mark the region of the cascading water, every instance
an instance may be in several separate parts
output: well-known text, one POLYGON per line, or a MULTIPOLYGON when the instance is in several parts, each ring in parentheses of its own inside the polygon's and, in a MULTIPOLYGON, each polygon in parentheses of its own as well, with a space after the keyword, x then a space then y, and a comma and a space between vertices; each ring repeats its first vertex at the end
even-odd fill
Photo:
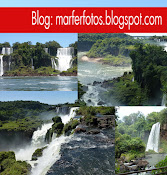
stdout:
POLYGON ((34 69, 33 60, 33 58, 31 58, 32 68, 33 69, 34 69))
POLYGON ((152 127, 148 140, 147 144, 146 151, 152 150, 158 153, 159 151, 159 146, 160 132, 160 124, 159 122, 157 123, 152 126, 152 127))
POLYGON ((3 66, 3 55, 0 55, 0 75, 1 77, 4 73, 3 66))
MULTIPOLYGON (((3 60, 3 56, 4 54, 11 55, 9 54, 13 53, 13 48, 5 47, 3 47, 1 53, 3 55, 0 55, 0 75, 1 77, 4 73, 4 69, 3 60)), ((11 61, 9 57, 9 71, 10 69, 11 61)))
POLYGON ((57 69, 60 71, 65 71, 71 67, 72 63, 71 60, 72 62, 72 57, 74 52, 74 48, 73 47, 70 47, 66 48, 58 48, 57 51, 57 58, 58 62, 57 69))
POLYGON ((166 106, 167 102, 167 98, 166 94, 163 94, 161 106, 166 106))
POLYGON ((51 64, 53 69, 58 69, 54 58, 51 58, 51 64))
POLYGON ((76 113, 76 111, 78 108, 79 107, 74 107, 70 109, 70 113, 67 115, 62 115, 61 118, 63 123, 66 124, 69 120, 70 122, 70 119, 75 117, 76 113))
POLYGON ((51 128, 51 127, 53 123, 49 123, 47 124, 43 124, 42 127, 35 131, 34 132, 32 138, 31 145, 29 145, 25 148, 21 149, 15 151, 16 159, 19 160, 25 161, 26 160, 30 161, 32 157, 32 155, 37 148, 41 148, 41 147, 45 146, 46 142, 45 144, 45 136, 47 132, 48 129, 51 128))
MULTIPOLYGON (((55 139, 54 135, 53 135, 51 143, 48 145, 46 149, 44 149, 42 157, 39 157, 37 161, 37 166, 32 169, 31 175, 45 175, 53 164, 60 158, 60 154, 59 154, 61 147, 62 144, 70 141, 71 136, 63 136, 56 138, 55 139)), ((68 122, 72 118, 75 116, 75 110, 78 109, 77 107, 75 108, 71 108, 70 111, 69 115, 61 116, 62 120, 64 124, 68 122)))
MULTIPOLYGON (((32 170, 31 174, 34 175, 45 175, 53 164, 60 158, 60 156, 59 152, 63 143, 66 143, 70 141, 71 137, 72 136, 66 136, 62 135, 61 137, 56 138, 54 133, 52 139, 52 141, 48 144, 46 144, 45 140, 45 136, 49 128, 50 129, 51 128, 53 123, 46 123, 48 124, 43 124, 41 128, 37 129, 33 134, 31 144, 24 148, 23 149, 15 150, 14 149, 17 161, 18 160, 27 161, 31 164, 32 168, 32 170), (44 147, 45 146, 47 146, 48 147, 44 149, 42 157, 39 157, 37 161, 31 161, 32 155, 35 151, 36 149, 44 147), (37 166, 34 165, 37 164, 37 166)), ((75 117, 76 113, 75 111, 79 108, 77 107, 72 107, 74 108, 70 108, 69 114, 60 115, 61 119, 64 124, 68 122, 71 118, 75 117)))

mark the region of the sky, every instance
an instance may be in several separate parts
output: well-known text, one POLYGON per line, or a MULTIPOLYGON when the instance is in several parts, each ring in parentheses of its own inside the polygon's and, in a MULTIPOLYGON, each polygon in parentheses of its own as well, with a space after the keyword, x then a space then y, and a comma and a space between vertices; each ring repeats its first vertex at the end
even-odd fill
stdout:
POLYGON ((69 45, 69 44, 73 43, 78 40, 78 34, 76 33, 0 33, 0 43, 7 42, 9 42, 12 46, 12 43, 17 42, 21 42, 19 43, 30 41, 33 43, 31 44, 36 44, 36 42, 44 43, 46 42, 55 40, 56 41, 63 47, 68 47, 69 45))
POLYGON ((146 117, 149 113, 155 112, 159 112, 165 108, 167 107, 163 106, 136 106, 138 107, 134 106, 121 106, 117 108, 117 115, 118 115, 120 120, 123 119, 124 116, 127 116, 131 114, 132 113, 137 113, 138 111, 142 112, 146 117))
POLYGON ((78 92, 76 91, 1 91, 0 94, 0 101, 11 101, 20 100, 27 101, 25 100, 37 101, 48 104, 56 104, 69 102, 70 103, 74 103, 78 98, 78 92))
POLYGON ((9 0, 3 1, 5 0, 0 0, 0 6, 3 7, 163 7, 167 6, 167 1, 165 0, 142 0, 138 1, 132 0, 9 0))

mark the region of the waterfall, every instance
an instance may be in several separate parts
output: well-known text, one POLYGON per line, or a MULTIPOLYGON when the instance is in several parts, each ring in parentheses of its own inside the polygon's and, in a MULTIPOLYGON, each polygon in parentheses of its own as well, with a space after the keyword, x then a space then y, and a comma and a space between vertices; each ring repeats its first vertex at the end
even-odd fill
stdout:
POLYGON ((3 47, 2 50, 1 54, 5 55, 3 54, 7 53, 5 51, 5 47, 3 47))
POLYGON ((33 58, 31 58, 32 68, 33 69, 34 69, 33 62, 33 58))
POLYGON ((57 58, 58 62, 57 69, 60 71, 65 71, 71 67, 72 63, 71 60, 72 62, 72 57, 74 52, 74 48, 73 47, 70 47, 66 48, 58 48, 57 51, 57 58))
POLYGON ((58 69, 54 58, 51 58, 51 64, 53 69, 58 69))
POLYGON ((75 117, 76 113, 76 109, 77 111, 78 107, 73 107, 70 109, 70 113, 67 115, 65 115, 61 116, 62 121, 65 125, 69 120, 70 122, 70 119, 75 117))
MULTIPOLYGON (((38 163, 37 166, 32 169, 31 175, 45 175, 53 164, 61 157, 60 153, 61 145, 70 141, 71 137, 72 136, 65 136, 63 135, 57 138, 54 137, 54 133, 51 142, 46 149, 44 149, 42 157, 39 157, 37 163, 38 163)), ((75 107, 70 109, 70 113, 68 115, 62 116, 61 117, 64 124, 68 122, 71 118, 75 116, 75 110, 79 108, 75 107)))
POLYGON ((167 97, 166 94, 163 94, 161 105, 162 106, 166 106, 167 101, 167 97))
POLYGON ((31 145, 29 145, 25 148, 21 149, 15 151, 16 159, 19 160, 25 161, 26 160, 30 161, 32 157, 32 155, 37 148, 41 148, 41 147, 45 146, 46 142, 45 144, 45 136, 47 132, 48 129, 51 128, 51 127, 53 123, 49 123, 47 124, 43 124, 41 128, 39 128, 35 131, 34 132, 32 138, 31 145))
POLYGON ((147 144, 146 151, 152 150, 158 153, 159 151, 159 146, 160 132, 160 124, 159 122, 157 123, 152 126, 152 127, 148 140, 147 144))
POLYGON ((48 52, 48 48, 44 48, 44 50, 47 54, 48 52))
POLYGON ((36 131, 34 132, 32 138, 32 143, 31 141, 32 145, 36 146, 40 146, 45 144, 45 136, 48 130, 49 129, 50 129, 53 123, 49 123, 47 124, 43 124, 41 128, 40 128, 36 131))
MULTIPOLYGON (((28 161, 28 163, 30 163, 32 167, 32 171, 31 174, 34 175, 45 175, 53 164, 59 159, 61 155, 60 154, 61 145, 65 143, 69 142, 72 136, 66 136, 62 135, 62 136, 56 138, 54 133, 52 139, 52 140, 48 145, 45 141, 45 136, 49 128, 50 129, 51 128, 53 123, 46 123, 48 124, 43 124, 42 127, 38 128, 33 134, 31 144, 21 149, 12 150, 14 151, 16 156, 16 160, 28 161), (35 151, 36 149, 44 147, 45 146, 47 146, 48 147, 44 149, 43 152, 42 156, 38 158, 39 159, 35 161, 31 161, 32 155, 35 151)), ((70 110, 68 114, 66 115, 61 114, 60 116, 64 124, 68 122, 71 118, 75 117, 76 113, 75 111, 79 108, 77 107, 72 107, 74 108, 70 108, 70 110)), ((62 109, 62 111, 67 110, 67 107, 58 107, 56 110, 60 112, 62 109)))
POLYGON ((1 77, 4 73, 3 66, 3 55, 0 55, 0 75, 1 77))

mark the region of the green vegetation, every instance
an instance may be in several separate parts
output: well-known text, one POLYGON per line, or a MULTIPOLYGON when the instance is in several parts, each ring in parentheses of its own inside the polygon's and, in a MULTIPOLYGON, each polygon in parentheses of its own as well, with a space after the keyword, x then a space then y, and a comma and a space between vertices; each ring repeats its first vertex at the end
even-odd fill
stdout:
POLYGON ((52 68, 51 66, 47 67, 41 67, 37 69, 35 69, 35 70, 30 67, 26 66, 21 66, 23 67, 19 67, 19 68, 12 71, 9 71, 5 72, 5 76, 42 76, 57 75, 61 73, 59 71, 52 68))
MULTIPOLYGON (((10 71, 6 71, 4 75, 5 76, 43 76, 56 75, 60 74, 60 72, 51 68, 51 58, 55 58, 55 57, 57 53, 57 48, 61 48, 60 44, 55 41, 51 41, 47 42, 44 44, 37 42, 34 46, 29 40, 28 42, 20 43, 19 42, 13 43, 13 53, 9 55, 4 55, 3 59, 5 63, 6 62, 11 62, 10 69, 10 71), (48 53, 45 52, 44 48, 48 48, 48 53), (32 64, 33 66, 35 68, 32 68, 32 64)), ((74 47, 74 57, 72 63, 72 67, 69 71, 63 72, 63 75, 76 75, 77 67, 77 42, 74 43, 69 45, 70 47, 74 47)), ((2 49, 2 47, 11 47, 9 43, 5 42, 7 43, 0 43, 0 49, 2 49)))
POLYGON ((106 38, 113 38, 117 37, 122 38, 130 38, 128 39, 132 38, 132 37, 126 34, 120 33, 119 34, 115 33, 79 33, 78 36, 78 51, 89 51, 94 43, 96 43, 97 40, 102 40, 106 38))
POLYGON ((23 162, 21 161, 16 161, 14 152, 10 151, 8 152, 0 152, 0 174, 3 175, 28 175, 30 171, 31 167, 31 166, 24 161, 23 162))
POLYGON ((145 154, 145 145, 141 138, 135 137, 130 137, 132 136, 125 134, 121 134, 117 132, 119 131, 116 131, 115 139, 116 141, 116 146, 115 150, 116 158, 119 158, 123 156, 126 158, 127 162, 129 162, 129 161, 134 159, 135 158, 139 158, 144 156, 145 154))
POLYGON ((97 114, 106 115, 115 115, 115 107, 107 107, 99 106, 101 107, 86 106, 82 106, 84 107, 80 107, 77 111, 76 109, 76 114, 79 115, 86 116, 93 115, 93 116, 97 114))
POLYGON ((47 132, 45 137, 45 141, 49 143, 51 141, 53 134, 54 133, 58 134, 55 136, 59 137, 63 132, 64 124, 63 125, 61 117, 57 116, 53 118, 52 117, 52 121, 55 123, 52 125, 52 129, 51 127, 47 132))
POLYGON ((78 99, 82 99, 80 98, 87 92, 83 90, 83 86, 84 87, 80 82, 79 80, 78 83, 78 99))
POLYGON ((103 98, 107 101, 114 103, 117 105, 130 105, 134 106, 147 105, 161 105, 162 99, 163 94, 167 94, 167 52, 165 52, 161 46, 152 45, 146 44, 139 44, 139 43, 135 45, 135 50, 130 52, 130 56, 132 60, 132 65, 133 73, 129 73, 125 72, 123 76, 105 82, 102 84, 106 85, 108 91, 102 94, 103 98))
POLYGON ((63 131, 65 134, 69 132, 70 130, 70 133, 73 129, 77 128, 76 127, 79 123, 80 122, 76 119, 71 119, 68 123, 64 125, 63 131))
POLYGON ((140 44, 136 44, 135 48, 137 48, 129 54, 132 60, 132 68, 134 73, 134 77, 135 79, 139 84, 141 88, 145 91, 148 98, 149 98, 149 102, 157 100, 159 103, 161 102, 162 92, 167 92, 167 65, 167 52, 165 52, 161 46, 152 45, 146 44, 147 45, 140 44))
POLYGON ((0 102, 0 132, 1 130, 10 131, 22 131, 34 133, 32 132, 37 129, 42 124, 42 120, 40 118, 40 113, 41 113, 49 109, 50 106, 46 104, 43 104, 39 102, 31 101, 15 101, 11 102, 0 102))
POLYGON ((41 157, 43 153, 43 150, 47 148, 47 146, 44 146, 46 147, 36 149, 32 156, 32 160, 37 160, 39 156, 40 157, 41 157))
POLYGON ((106 57, 102 59, 102 61, 104 64, 108 64, 114 66, 129 66, 131 63, 131 59, 128 57, 126 57, 122 55, 115 56, 109 55, 106 56, 106 57))
MULTIPOLYGON (((166 108, 159 112, 153 112, 151 113, 146 116, 144 116, 141 112, 133 113, 127 116, 124 116, 122 120, 117 120, 117 125, 115 137, 116 141, 116 158, 118 159, 120 158, 125 160, 125 162, 128 162, 132 160, 144 157, 145 154, 155 154, 155 152, 151 150, 145 153, 145 145, 147 142, 148 135, 149 135, 153 124, 160 122, 161 124, 161 135, 159 152, 162 153, 167 153, 167 142, 163 127, 167 123, 166 118, 167 110, 166 108)), ((119 171, 119 164, 118 163, 115 170, 119 171)))
MULTIPOLYGON (((155 165, 155 168, 166 167, 167 165, 167 155, 166 158, 163 160, 159 162, 155 165)), ((163 169, 157 170, 152 171, 152 174, 160 174, 160 173, 164 174, 166 173, 163 173, 167 171, 167 168, 163 169)))
POLYGON ((109 55, 115 56, 122 55, 126 57, 129 57, 129 53, 134 49, 135 42, 136 43, 140 41, 132 39, 128 39, 122 38, 124 39, 118 38, 107 38, 103 40, 97 40, 95 44, 92 46, 87 55, 88 55, 88 57, 92 58, 103 57, 107 57, 105 56, 109 55))
POLYGON ((106 84, 108 88, 107 89, 108 91, 103 93, 102 95, 106 102, 111 102, 116 104, 114 105, 124 105, 133 106, 144 105, 148 105, 148 100, 145 92, 136 81, 132 82, 134 75, 131 73, 127 74, 126 71, 123 76, 112 80, 107 81, 105 84, 106 84), (115 99, 115 103, 114 101, 115 99))
POLYGON ((67 71, 63 71, 59 74, 62 76, 76 76, 77 74, 77 66, 76 65, 74 66, 71 68, 70 67, 67 71))
POLYGON ((45 111, 49 109, 50 106, 48 104, 44 104, 39 102, 33 101, 11 101, 7 102, 0 102, 0 119, 2 122, 5 121, 12 121, 20 119, 25 119, 23 118, 37 116, 40 115, 38 114, 45 111))

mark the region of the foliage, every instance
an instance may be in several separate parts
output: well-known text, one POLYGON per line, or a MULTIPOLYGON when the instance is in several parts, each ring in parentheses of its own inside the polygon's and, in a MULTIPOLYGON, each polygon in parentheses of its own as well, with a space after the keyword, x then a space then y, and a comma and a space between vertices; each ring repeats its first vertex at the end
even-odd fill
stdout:
POLYGON ((115 56, 111 55, 107 55, 104 59, 103 57, 103 60, 102 60, 104 64, 108 64, 114 66, 127 66, 131 65, 131 59, 128 57, 126 57, 122 55, 115 56))
POLYGON ((62 76, 77 76, 77 66, 74 66, 70 68, 66 71, 63 71, 59 74, 62 76))
POLYGON ((0 173, 2 175, 28 175, 31 168, 31 166, 24 161, 23 162, 21 161, 16 161, 14 152, 10 151, 8 152, 0 152, 0 168, 1 166, 0 173))
POLYGON ((106 115, 115 115, 115 107, 101 107, 103 106, 99 107, 87 106, 82 106, 84 107, 80 107, 77 111, 76 109, 76 114, 79 115, 85 116, 90 115, 95 115, 99 113, 99 114, 106 115))
POLYGON ((78 99, 82 99, 80 98, 87 92, 83 90, 83 86, 84 87, 80 82, 79 80, 78 83, 78 99))
POLYGON ((130 56, 132 60, 132 67, 134 74, 135 79, 143 90, 146 92, 147 97, 148 97, 150 102, 155 100, 155 98, 158 103, 162 103, 161 102, 162 93, 161 90, 167 86, 166 84, 167 76, 167 52, 162 49, 164 48, 160 46, 145 44, 147 45, 141 44, 136 44, 135 46, 135 50, 130 53, 130 56))
POLYGON ((74 47, 74 56, 77 56, 77 48, 78 42, 77 41, 74 43, 72 43, 68 46, 70 47, 74 47))
POLYGON ((140 155, 145 153, 145 145, 144 143, 140 138, 136 137, 132 137, 126 134, 120 134, 117 130, 116 132, 115 139, 116 143, 116 147, 115 150, 116 158, 122 157, 120 156, 124 154, 123 153, 128 155, 130 161, 130 158, 134 158, 136 155, 136 158, 140 155))
POLYGON ((96 43, 97 40, 102 40, 106 38, 113 38, 117 37, 122 38, 132 38, 132 37, 126 34, 122 33, 116 34, 118 33, 79 33, 78 36, 78 50, 81 51, 86 51, 90 50, 93 44, 96 43))
POLYGON ((76 128, 76 127, 79 123, 77 119, 71 119, 68 123, 64 125, 63 131, 65 134, 70 131, 76 128))
MULTIPOLYGON (((167 155, 166 158, 163 160, 162 160, 155 165, 155 168, 166 167, 167 165, 167 155)), ((152 171, 152 174, 159 174, 165 172, 166 172, 167 168, 163 169, 157 170, 152 171)))
POLYGON ((23 118, 37 116, 40 115, 38 114, 49 109, 50 106, 49 105, 38 102, 32 101, 10 101, 8 102, 0 102, 0 120, 3 121, 12 121, 20 119, 25 119, 23 118))
POLYGON ((40 157, 41 157, 43 153, 43 150, 47 148, 47 146, 44 147, 36 149, 32 156, 32 160, 37 160, 39 156, 40 157))
POLYGON ((108 81, 108 90, 102 94, 103 97, 106 101, 111 102, 116 104, 114 105, 124 105, 135 106, 146 105, 148 104, 148 100, 145 92, 135 80, 133 83, 132 78, 133 80, 133 74, 126 74, 124 72, 124 75, 115 79, 108 81))
POLYGON ((126 57, 129 57, 129 54, 134 48, 135 43, 139 42, 138 40, 126 38, 106 38, 102 40, 97 40, 95 44, 93 44, 93 45, 89 51, 87 55, 88 55, 88 57, 92 58, 103 57, 107 57, 105 56, 109 55, 115 56, 122 55, 126 57))

